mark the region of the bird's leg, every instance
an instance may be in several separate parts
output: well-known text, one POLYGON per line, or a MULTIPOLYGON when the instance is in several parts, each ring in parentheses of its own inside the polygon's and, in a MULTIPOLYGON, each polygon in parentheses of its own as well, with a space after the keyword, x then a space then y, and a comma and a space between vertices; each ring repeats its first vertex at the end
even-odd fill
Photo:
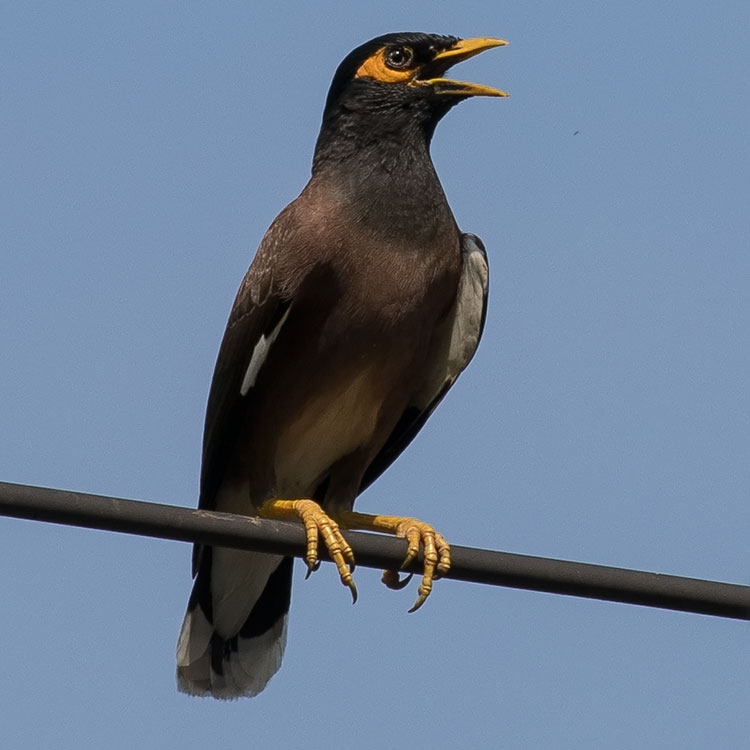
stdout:
MULTIPOLYGON (((446 574, 450 568, 450 547, 443 537, 431 525, 410 517, 372 515, 349 511, 343 511, 336 514, 338 521, 346 528, 388 533, 407 539, 408 544, 407 555, 400 569, 408 568, 417 557, 421 543, 424 550, 424 566, 422 579, 418 591, 418 598, 409 612, 414 612, 425 602, 432 589, 433 581, 446 574)), ((385 585, 395 589, 402 588, 410 581, 411 575, 400 581, 398 571, 386 570, 383 574, 382 580, 385 585)))
POLYGON ((337 523, 325 513, 318 503, 310 499, 297 499, 293 500, 271 499, 263 503, 257 511, 261 517, 280 520, 300 519, 305 527, 307 543, 305 559, 308 570, 307 576, 319 567, 318 550, 318 536, 322 537, 332 560, 336 564, 342 583, 350 588, 354 603, 357 599, 357 590, 353 580, 354 556, 350 546, 343 537, 337 523))

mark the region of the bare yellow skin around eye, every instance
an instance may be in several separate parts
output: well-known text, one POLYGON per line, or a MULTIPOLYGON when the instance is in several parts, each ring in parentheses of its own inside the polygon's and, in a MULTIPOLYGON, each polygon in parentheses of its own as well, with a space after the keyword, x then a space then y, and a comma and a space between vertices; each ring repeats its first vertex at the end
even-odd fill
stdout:
POLYGON ((386 47, 383 47, 366 60, 359 68, 355 74, 355 78, 366 77, 385 83, 395 83, 406 82, 412 79, 416 73, 415 69, 411 69, 395 70, 388 67, 385 61, 385 57, 386 47))

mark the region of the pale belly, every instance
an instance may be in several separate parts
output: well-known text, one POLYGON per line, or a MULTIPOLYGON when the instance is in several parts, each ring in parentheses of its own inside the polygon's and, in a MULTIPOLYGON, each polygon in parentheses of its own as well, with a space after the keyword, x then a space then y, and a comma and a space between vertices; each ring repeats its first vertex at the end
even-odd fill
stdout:
POLYGON ((335 462, 371 441, 375 432, 384 395, 376 383, 383 381, 373 371, 364 370, 343 384, 339 381, 336 387, 322 392, 305 404, 303 409, 280 435, 277 442, 274 463, 277 496, 289 498, 309 496, 314 490, 323 475, 335 462))

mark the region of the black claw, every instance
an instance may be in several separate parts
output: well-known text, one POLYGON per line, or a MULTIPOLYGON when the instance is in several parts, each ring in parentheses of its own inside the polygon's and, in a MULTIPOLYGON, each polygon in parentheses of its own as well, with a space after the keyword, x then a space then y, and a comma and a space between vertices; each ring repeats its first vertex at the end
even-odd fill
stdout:
POLYGON ((424 603, 426 600, 426 596, 424 599, 420 596, 412 607, 408 611, 409 614, 416 612, 424 603))
POLYGON ((399 580, 399 582, 397 588, 399 590, 404 588, 410 583, 412 579, 414 574, 413 573, 409 573, 403 580, 399 580))
POLYGON ((393 590, 400 590, 406 587, 410 582, 414 574, 410 573, 402 579, 399 577, 397 572, 393 571, 397 576, 395 581, 391 580, 386 581, 384 578, 383 582, 387 587, 393 590))
POLYGON ((309 578, 312 573, 318 570, 321 564, 320 560, 317 560, 313 563, 307 565, 307 572, 305 576, 305 581, 309 578))
POLYGON ((407 557, 402 564, 399 569, 401 571, 405 570, 407 568, 413 563, 416 558, 417 560, 416 556, 407 556, 407 557))

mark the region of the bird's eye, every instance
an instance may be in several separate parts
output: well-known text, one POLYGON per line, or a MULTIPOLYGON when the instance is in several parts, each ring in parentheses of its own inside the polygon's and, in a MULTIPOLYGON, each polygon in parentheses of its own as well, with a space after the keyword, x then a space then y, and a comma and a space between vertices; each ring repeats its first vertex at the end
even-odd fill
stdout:
POLYGON ((408 47, 399 46, 397 47, 393 47, 387 50, 385 56, 386 65, 393 69, 401 69, 409 67, 412 63, 414 58, 414 53, 412 49, 408 47))

